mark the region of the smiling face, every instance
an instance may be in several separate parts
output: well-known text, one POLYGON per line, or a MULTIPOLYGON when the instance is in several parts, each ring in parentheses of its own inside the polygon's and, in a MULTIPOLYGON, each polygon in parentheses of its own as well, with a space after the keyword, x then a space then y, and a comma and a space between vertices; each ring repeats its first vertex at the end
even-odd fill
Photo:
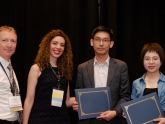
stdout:
POLYGON ((154 51, 148 52, 150 51, 147 51, 144 57, 143 61, 144 67, 147 71, 147 72, 152 73, 158 72, 160 67, 162 64, 160 60, 160 58, 158 54, 154 51))
POLYGON ((17 41, 17 37, 14 31, 2 30, 4 31, 0 31, 0 56, 4 58, 5 60, 9 61, 11 57, 14 53, 16 49, 17 41))
POLYGON ((103 31, 100 31, 96 33, 94 37, 95 38, 90 40, 91 46, 93 46, 93 47, 95 51, 96 57, 97 55, 108 56, 109 52, 109 48, 112 48, 114 43, 113 40, 112 42, 108 33, 103 31))
POLYGON ((65 46, 65 42, 64 38, 60 36, 57 36, 53 38, 50 43, 50 59, 57 59, 58 58, 63 54, 65 46))

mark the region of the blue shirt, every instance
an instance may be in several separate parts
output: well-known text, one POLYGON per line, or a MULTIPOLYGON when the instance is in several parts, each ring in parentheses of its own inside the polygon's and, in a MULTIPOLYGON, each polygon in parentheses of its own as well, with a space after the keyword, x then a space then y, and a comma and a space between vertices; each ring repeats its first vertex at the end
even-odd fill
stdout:
MULTIPOLYGON (((146 74, 145 73, 142 77, 137 79, 133 82, 132 89, 131 99, 139 98, 139 97, 143 96, 144 89, 146 88, 146 82, 145 84, 144 79, 146 74)), ((160 77, 158 81, 158 97, 160 101, 160 103, 162 107, 163 111, 165 111, 165 75, 163 75, 160 71, 160 77)))

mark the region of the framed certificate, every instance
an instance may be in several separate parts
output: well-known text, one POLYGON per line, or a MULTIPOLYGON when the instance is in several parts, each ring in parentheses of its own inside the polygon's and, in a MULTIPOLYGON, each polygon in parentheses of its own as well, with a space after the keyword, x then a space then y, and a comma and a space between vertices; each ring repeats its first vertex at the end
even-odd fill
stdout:
POLYGON ((112 109, 112 104, 111 99, 110 88, 108 87, 103 87, 99 88, 91 88, 79 89, 75 89, 75 92, 76 100, 78 103, 79 107, 78 112, 79 120, 84 119, 90 118, 94 118, 98 117, 101 113, 112 109))
POLYGON ((140 97, 142 98, 138 98, 128 102, 121 104, 123 111, 126 116, 127 123, 130 124, 156 124, 153 121, 153 119, 160 117, 164 117, 164 113, 158 99, 156 92, 150 94, 140 97))

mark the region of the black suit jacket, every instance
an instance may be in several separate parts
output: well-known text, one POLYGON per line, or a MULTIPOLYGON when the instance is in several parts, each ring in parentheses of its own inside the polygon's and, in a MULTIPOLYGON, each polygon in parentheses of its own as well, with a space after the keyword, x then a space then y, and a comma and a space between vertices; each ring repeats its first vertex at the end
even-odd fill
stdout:
MULTIPOLYGON (((120 60, 112 58, 110 58, 108 74, 107 82, 107 86, 110 87, 112 100, 112 105, 114 110, 116 110, 119 115, 120 116, 113 119, 112 119, 114 124, 115 123, 117 124, 121 118, 121 116, 120 118, 122 112, 121 105, 123 103, 130 100, 130 90, 129 81, 127 64, 124 62, 120 60), (116 121, 116 122, 114 121, 115 119, 116 121)), ((79 65, 78 68, 76 84, 76 88, 93 88, 95 87, 94 76, 94 59, 92 59, 79 65)), ((79 124, 85 124, 89 122, 89 119, 88 121, 84 120, 85 121, 80 121, 81 123, 79 124)))

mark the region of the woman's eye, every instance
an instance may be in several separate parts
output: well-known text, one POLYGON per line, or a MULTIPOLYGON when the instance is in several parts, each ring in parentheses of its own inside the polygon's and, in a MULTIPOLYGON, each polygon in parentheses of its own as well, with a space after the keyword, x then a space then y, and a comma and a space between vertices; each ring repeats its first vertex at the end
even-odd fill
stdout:
POLYGON ((62 47, 66 46, 64 45, 66 44, 61 44, 62 47))

